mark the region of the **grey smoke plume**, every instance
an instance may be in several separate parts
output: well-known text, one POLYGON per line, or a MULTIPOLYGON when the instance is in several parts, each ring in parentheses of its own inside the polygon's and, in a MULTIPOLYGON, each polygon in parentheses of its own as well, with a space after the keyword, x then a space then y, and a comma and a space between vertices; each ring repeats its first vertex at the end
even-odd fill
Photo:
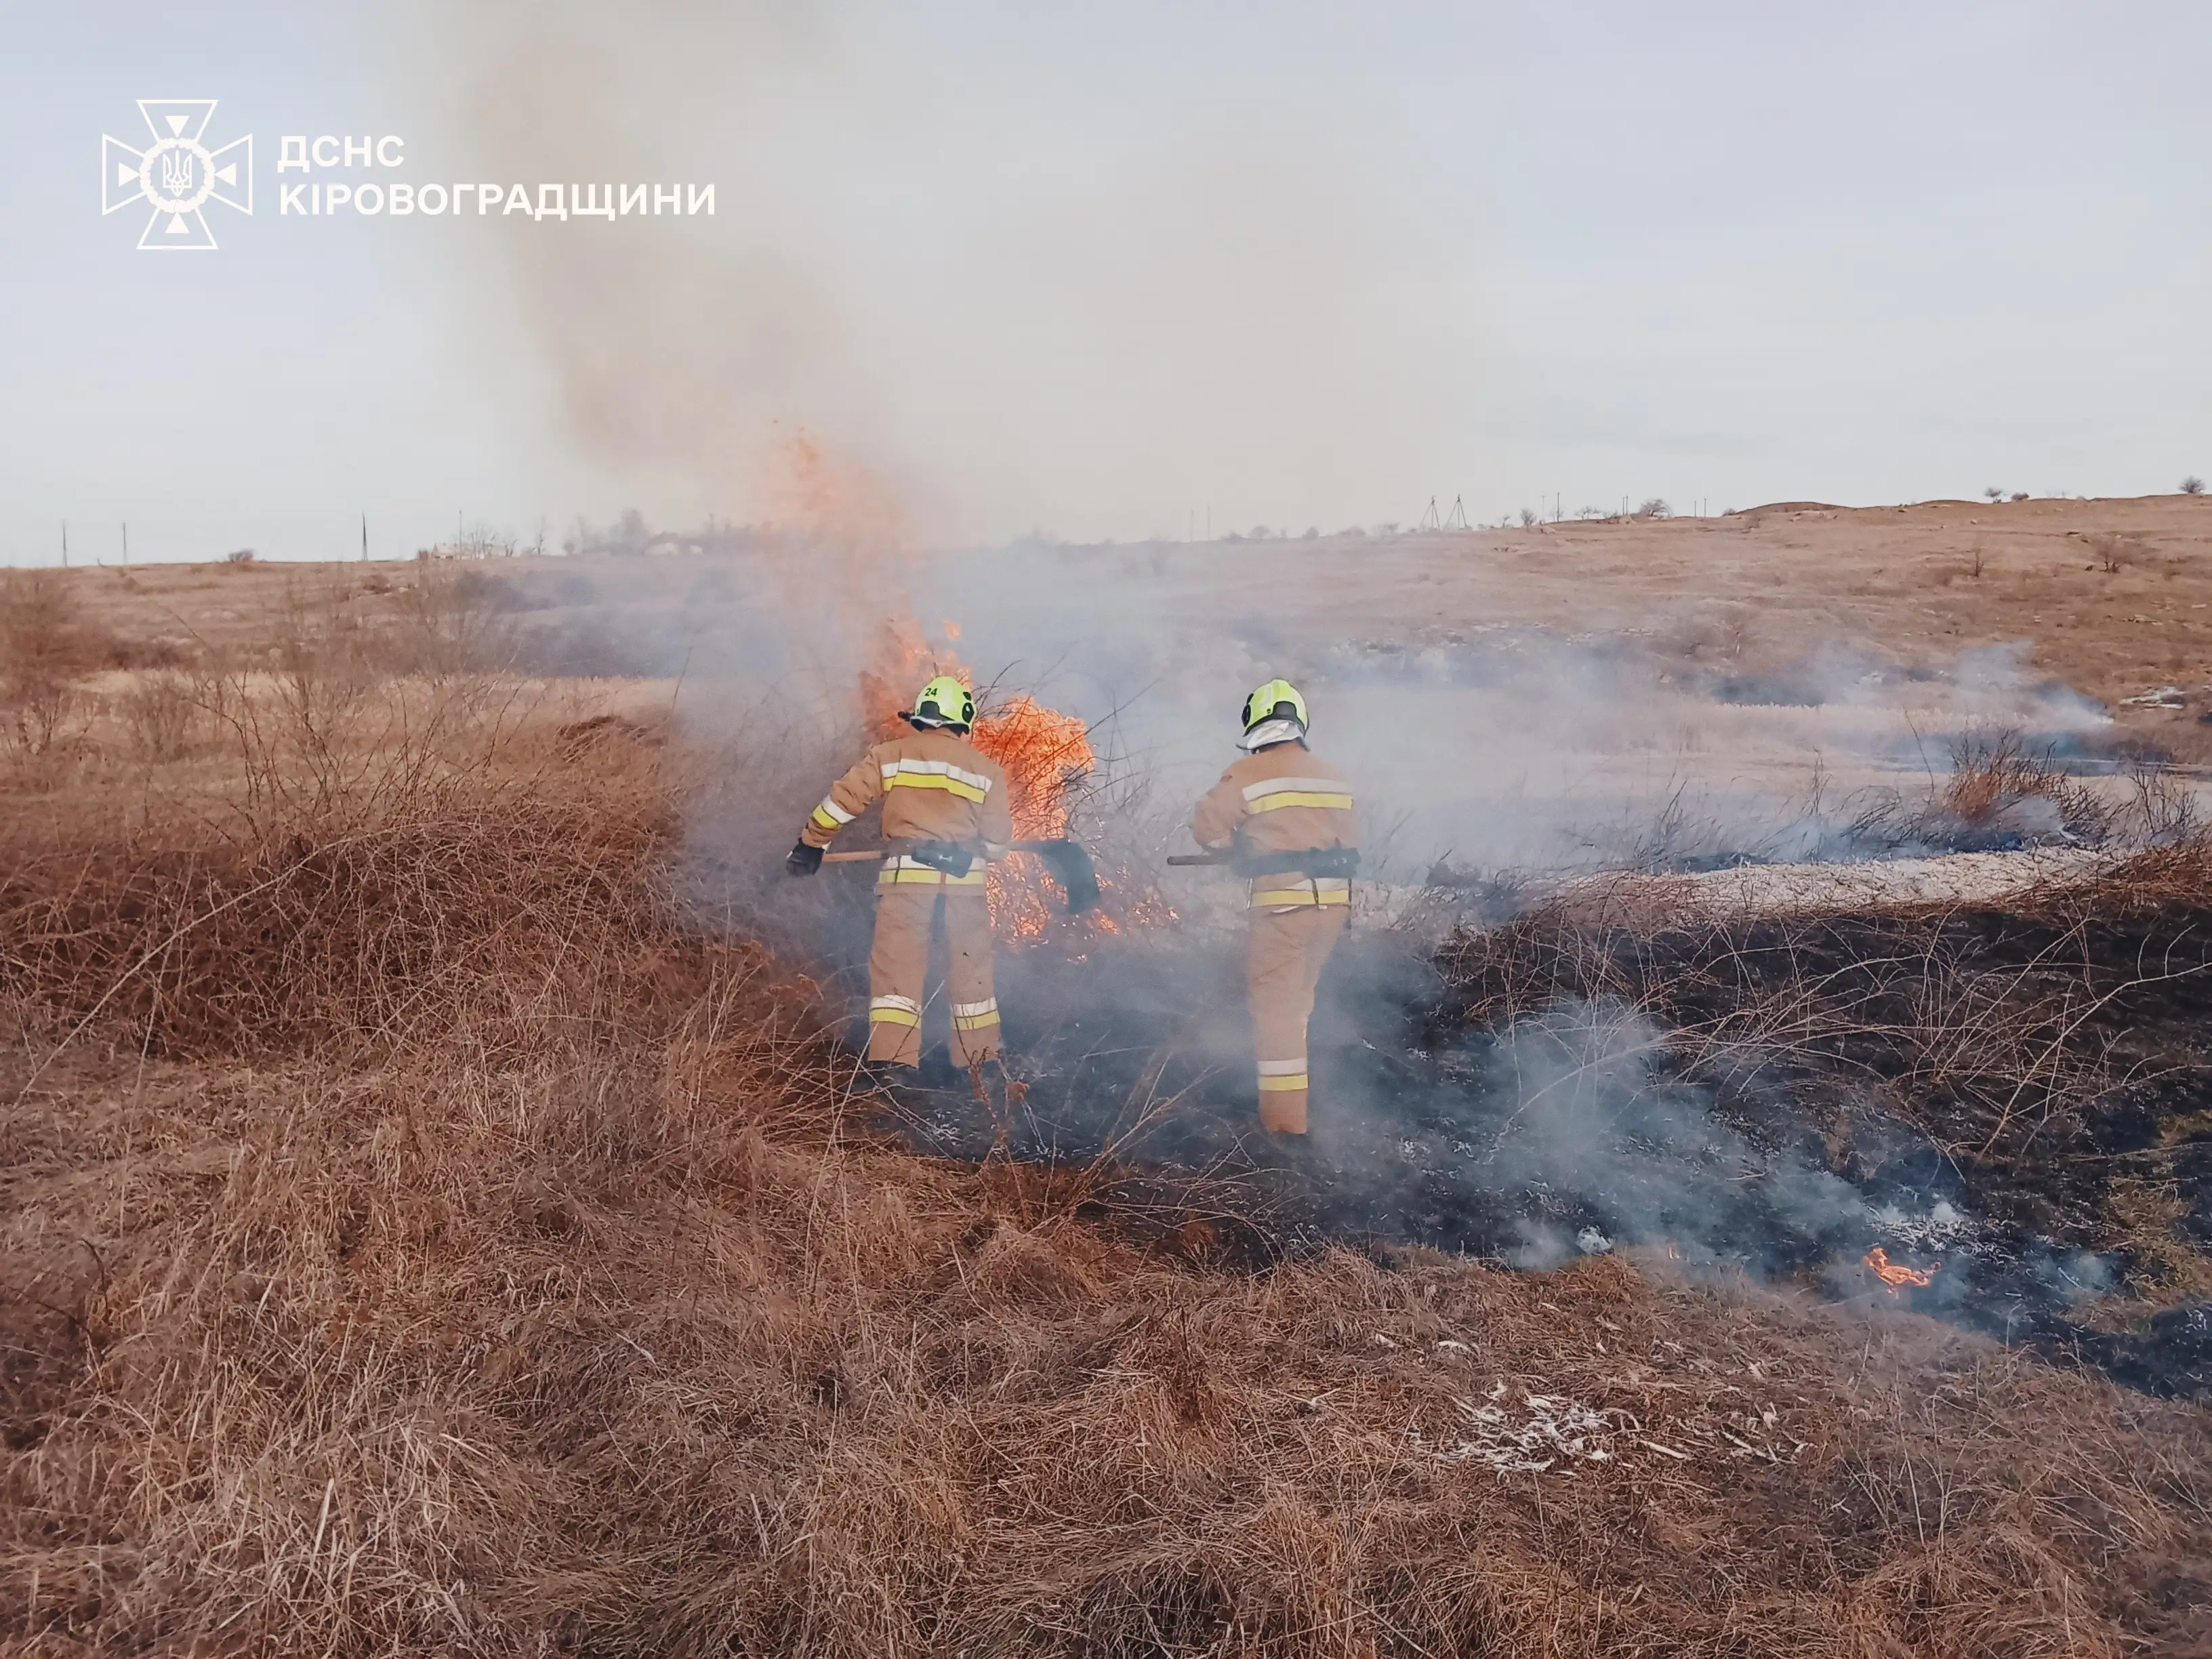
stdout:
MULTIPOLYGON (((1671 1244, 1688 1261, 1733 1261, 1764 1270, 1860 1252, 1873 1238, 1869 1206, 1856 1190, 1790 1146, 1763 1146, 1717 1115, 1707 1091, 1662 1073, 1665 1032, 1626 1006, 1576 1001, 1565 1002, 1475 1041, 1467 1055, 1446 1057, 1434 1099, 1411 1115, 1427 1121, 1401 1148, 1409 1160, 1443 1170, 1465 1192, 1490 1194, 1517 1239, 1507 1254, 1517 1266, 1543 1267, 1618 1246, 1671 1244)), ((1356 1141, 1370 1122, 1407 1122, 1407 1102, 1356 1097, 1336 1103, 1346 1115, 1336 1138, 1356 1141)))
POLYGON ((757 457, 778 439, 805 431, 886 480, 927 541, 970 540, 1045 522, 1103 533, 1180 533, 1200 505, 1339 519, 1367 511, 1352 479, 1395 476, 1433 447, 1417 397, 1444 392, 1399 294, 1421 240, 1412 161, 1349 110, 1175 75, 1139 106, 1103 95, 1096 76, 1054 79, 1085 51, 1158 57, 1108 10, 947 16, 902 8, 801 3, 597 5, 554 1, 421 8, 408 76, 433 75, 440 158, 458 176, 515 182, 687 180, 716 186, 716 215, 603 223, 454 225, 460 258, 481 281, 469 325, 529 368, 506 389, 519 411, 550 404, 556 436, 583 470, 532 480, 539 500, 608 511, 632 502, 679 522, 770 517, 757 457), (949 54, 945 35, 973 27, 975 50, 949 54), (928 33, 926 74, 905 36, 928 33))

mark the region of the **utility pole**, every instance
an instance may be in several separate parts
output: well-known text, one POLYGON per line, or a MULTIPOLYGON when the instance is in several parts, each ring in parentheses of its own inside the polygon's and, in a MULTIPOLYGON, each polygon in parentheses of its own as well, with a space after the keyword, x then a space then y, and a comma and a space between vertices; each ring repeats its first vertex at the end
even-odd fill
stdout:
POLYGON ((69 552, 66 520, 62 522, 62 544, 61 548, 62 565, 65 569, 69 565, 69 552))
POLYGON ((368 556, 368 533, 365 512, 362 514, 361 527, 361 561, 367 562, 368 556))
POLYGON ((128 537, 127 520, 122 523, 121 534, 122 563, 127 567, 129 563, 128 537))

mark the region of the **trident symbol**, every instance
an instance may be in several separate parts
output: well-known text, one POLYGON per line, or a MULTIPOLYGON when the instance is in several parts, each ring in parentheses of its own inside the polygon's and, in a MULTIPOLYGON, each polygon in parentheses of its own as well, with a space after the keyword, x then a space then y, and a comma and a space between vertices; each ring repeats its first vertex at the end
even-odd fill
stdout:
POLYGON ((246 135, 210 151, 204 138, 216 106, 216 100, 138 100, 138 106, 154 141, 144 150, 104 134, 101 142, 101 211, 105 216, 138 203, 152 210, 137 246, 141 251, 212 251, 217 246, 203 210, 210 201, 249 216, 252 210, 252 139, 246 135))

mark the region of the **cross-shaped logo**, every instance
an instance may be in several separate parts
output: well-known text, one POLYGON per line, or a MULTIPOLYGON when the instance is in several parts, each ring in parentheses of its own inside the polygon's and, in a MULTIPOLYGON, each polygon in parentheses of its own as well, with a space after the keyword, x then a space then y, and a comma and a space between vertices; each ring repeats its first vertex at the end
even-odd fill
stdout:
POLYGON ((138 106, 156 142, 142 151, 104 134, 102 141, 103 216, 142 200, 151 204, 152 215, 137 246, 140 251, 214 251, 217 246, 202 210, 210 199, 251 216, 252 210, 252 136, 248 135, 210 153, 201 140, 217 104, 216 100, 139 100, 138 106))

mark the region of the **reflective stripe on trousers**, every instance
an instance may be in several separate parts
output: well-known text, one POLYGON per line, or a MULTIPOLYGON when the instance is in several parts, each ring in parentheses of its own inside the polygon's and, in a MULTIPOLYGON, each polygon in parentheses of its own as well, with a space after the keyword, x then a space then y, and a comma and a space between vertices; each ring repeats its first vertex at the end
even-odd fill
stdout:
POLYGON ((963 1066, 994 1055, 1000 1051, 1000 1024, 994 986, 989 907, 981 885, 946 888, 920 884, 878 888, 873 947, 870 957, 870 1026, 867 1054, 870 1060, 912 1066, 920 1062, 922 1043, 921 1023, 933 918, 941 907, 944 919, 946 988, 952 1014, 951 1045, 953 1061, 963 1066))
POLYGON ((1344 928, 1346 913, 1343 908, 1308 904, 1295 908, 1249 912, 1247 959, 1249 998, 1258 1074, 1259 1110, 1263 1127, 1274 1133, 1305 1133, 1309 1097, 1308 1028, 1322 972, 1344 928))

